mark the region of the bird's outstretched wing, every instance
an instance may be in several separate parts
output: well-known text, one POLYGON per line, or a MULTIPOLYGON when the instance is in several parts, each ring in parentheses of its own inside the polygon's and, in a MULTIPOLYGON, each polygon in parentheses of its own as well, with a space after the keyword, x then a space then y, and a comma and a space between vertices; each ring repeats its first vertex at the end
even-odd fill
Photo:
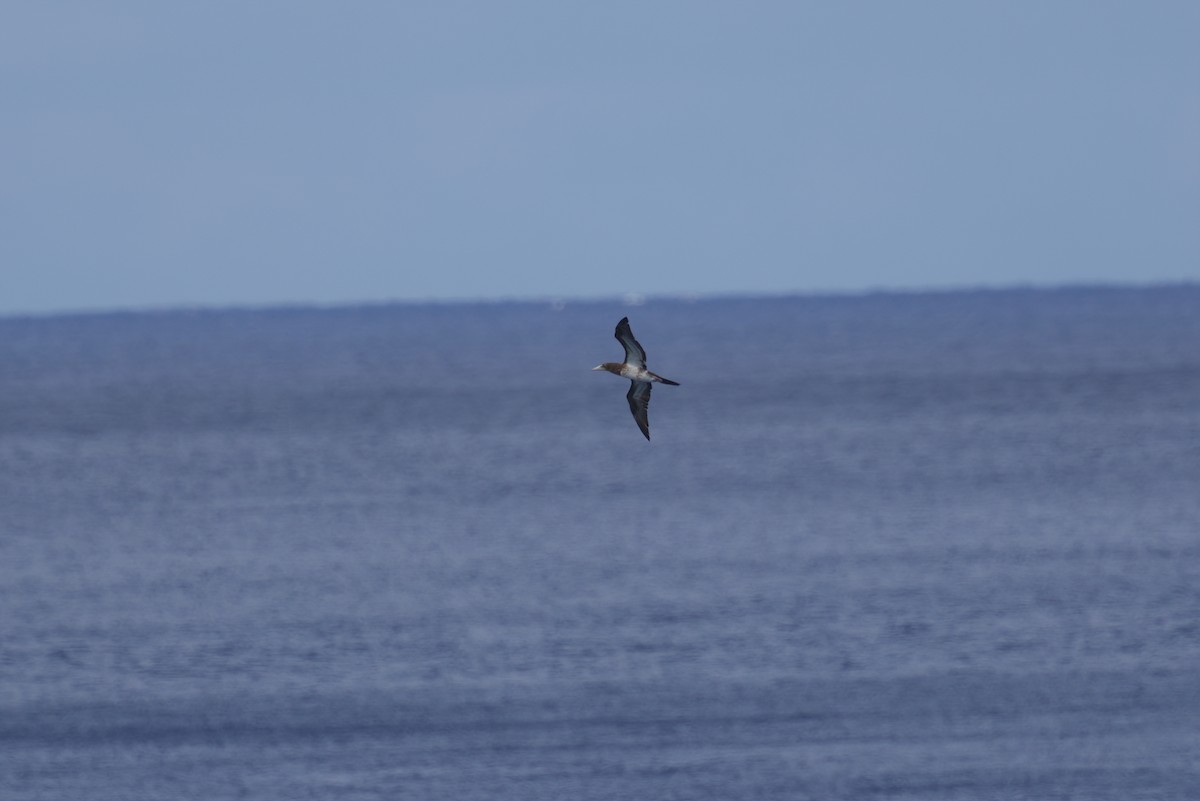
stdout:
POLYGON ((650 399, 652 385, 647 382, 630 381, 631 385, 627 395, 627 399, 634 418, 639 428, 646 438, 650 439, 648 420, 648 407, 650 399))
POLYGON ((627 316, 617 324, 615 331, 615 337, 622 345, 626 353, 625 363, 640 369, 645 368, 646 362, 646 354, 642 347, 633 336, 627 316))

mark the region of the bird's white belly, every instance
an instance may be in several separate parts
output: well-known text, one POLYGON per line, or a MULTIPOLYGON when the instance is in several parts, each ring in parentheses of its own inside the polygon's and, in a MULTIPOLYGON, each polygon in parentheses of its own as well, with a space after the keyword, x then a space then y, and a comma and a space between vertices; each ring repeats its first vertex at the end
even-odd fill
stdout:
POLYGON ((623 365, 620 373, 622 377, 632 380, 646 382, 650 380, 645 371, 629 365, 623 365))

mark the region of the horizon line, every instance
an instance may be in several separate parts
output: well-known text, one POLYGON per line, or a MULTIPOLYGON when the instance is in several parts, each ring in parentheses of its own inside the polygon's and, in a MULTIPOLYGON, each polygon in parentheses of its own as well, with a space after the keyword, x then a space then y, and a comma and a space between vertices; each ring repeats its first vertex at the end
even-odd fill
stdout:
POLYGON ((1097 281, 1042 284, 1031 282, 937 286, 884 286, 861 289, 823 289, 770 292, 739 291, 723 292, 678 292, 642 293, 628 292, 600 295, 568 295, 560 294, 449 298, 435 297, 368 300, 201 303, 166 303, 141 306, 81 307, 31 311, 0 310, 0 321, 54 318, 186 314, 245 313, 276 311, 327 311, 395 307, 533 305, 545 305, 559 311, 569 305, 594 305, 616 303, 630 308, 651 303, 690 303, 733 300, 844 299, 886 296, 959 295, 992 293, 1086 291, 1147 291, 1186 288, 1200 288, 1200 279, 1149 281, 1097 281))

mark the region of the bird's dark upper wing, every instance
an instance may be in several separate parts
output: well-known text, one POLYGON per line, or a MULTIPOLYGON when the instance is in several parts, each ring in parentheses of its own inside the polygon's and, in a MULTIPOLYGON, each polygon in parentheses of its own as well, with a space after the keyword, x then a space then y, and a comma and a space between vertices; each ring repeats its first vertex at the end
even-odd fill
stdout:
POLYGON ((648 420, 648 407, 650 399, 652 384, 645 382, 631 381, 631 386, 627 394, 627 399, 634 418, 639 428, 646 438, 650 439, 648 420))
POLYGON ((615 337, 623 345, 626 355, 624 362, 638 368, 644 368, 646 363, 646 354, 642 347, 633 336, 627 316, 616 325, 615 337))

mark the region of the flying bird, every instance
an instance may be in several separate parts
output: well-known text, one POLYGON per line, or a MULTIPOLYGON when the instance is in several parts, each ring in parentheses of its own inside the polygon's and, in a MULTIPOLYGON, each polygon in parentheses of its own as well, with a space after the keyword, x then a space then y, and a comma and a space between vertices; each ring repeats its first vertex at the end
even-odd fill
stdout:
POLYGON ((616 325, 615 337, 622 345, 625 351, 624 363, 615 363, 609 362, 598 365, 593 370, 604 370, 630 380, 631 385, 626 397, 633 416, 639 428, 646 438, 650 439, 648 420, 648 407, 653 383, 661 383, 678 387, 677 382, 662 377, 646 369, 646 355, 644 349, 633 336, 627 316, 616 325))

